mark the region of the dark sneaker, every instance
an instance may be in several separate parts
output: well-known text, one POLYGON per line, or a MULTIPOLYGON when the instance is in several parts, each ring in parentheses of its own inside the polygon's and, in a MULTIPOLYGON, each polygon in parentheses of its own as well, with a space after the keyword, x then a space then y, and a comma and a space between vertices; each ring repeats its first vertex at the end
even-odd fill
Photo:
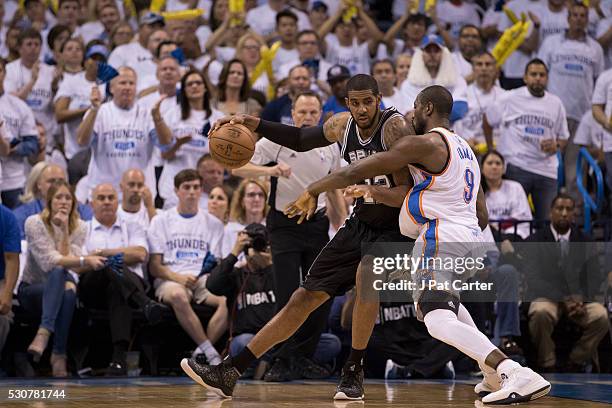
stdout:
POLYGON ((333 400, 360 400, 364 399, 363 379, 364 379, 363 367, 355 363, 350 362, 343 367, 339 385, 337 386, 336 393, 333 400))
POLYGON ((264 381, 269 382, 283 382, 290 381, 299 377, 292 371, 292 365, 290 360, 285 358, 276 358, 273 362, 272 366, 264 376, 264 381))
POLYGON ((502 352, 508 356, 523 356, 524 354, 523 350, 518 345, 515 341, 511 340, 506 340, 501 344, 499 348, 502 352))
POLYGON ((115 361, 110 363, 108 368, 106 370, 105 376, 110 377, 116 377, 125 376, 127 375, 127 371, 126 364, 124 363, 115 361))
POLYGON ((302 378, 307 379, 315 380, 322 379, 329 377, 331 374, 330 370, 325 367, 318 364, 312 360, 303 356, 296 359, 295 367, 299 367, 300 373, 302 378))
POLYGON ((229 359, 224 360, 221 364, 214 366, 199 364, 194 358, 184 358, 180 364, 185 373, 193 380, 204 387, 214 392, 218 395, 224 398, 231 398, 238 378, 240 377, 240 373, 235 368, 230 365, 229 359))

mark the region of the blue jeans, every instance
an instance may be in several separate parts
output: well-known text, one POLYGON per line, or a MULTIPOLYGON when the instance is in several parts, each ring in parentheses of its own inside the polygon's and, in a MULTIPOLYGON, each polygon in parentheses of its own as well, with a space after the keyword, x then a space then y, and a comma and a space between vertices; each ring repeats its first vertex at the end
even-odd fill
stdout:
POLYGON ((515 267, 509 264, 504 264, 495 269, 492 274, 492 279, 497 290, 497 317, 494 329, 494 335, 495 339, 511 336, 519 337, 521 335, 518 303, 519 281, 519 274, 515 267))
POLYGON ((531 194, 535 210, 535 220, 538 221, 549 219, 549 212, 552 201, 556 195, 558 188, 556 179, 550 178, 526 171, 510 164, 509 163, 505 174, 508 179, 516 181, 521 184, 527 195, 531 194))
POLYGON ((30 313, 42 313, 40 328, 44 328, 54 334, 53 345, 53 353, 62 355, 66 354, 67 344, 69 331, 76 303, 76 293, 75 289, 67 290, 64 285, 68 281, 74 282, 73 278, 65 269, 58 267, 47 273, 47 279, 45 283, 29 284, 22 282, 18 291, 18 298, 21 305, 30 313))
MULTIPOLYGON (((319 364, 323 364, 331 362, 340 352, 341 348, 341 343, 337 336, 330 333, 322 333, 313 356, 314 361, 319 364)), ((243 333, 233 338, 230 344, 230 356, 234 357, 242 351, 254 336, 254 334, 248 333, 243 333)))

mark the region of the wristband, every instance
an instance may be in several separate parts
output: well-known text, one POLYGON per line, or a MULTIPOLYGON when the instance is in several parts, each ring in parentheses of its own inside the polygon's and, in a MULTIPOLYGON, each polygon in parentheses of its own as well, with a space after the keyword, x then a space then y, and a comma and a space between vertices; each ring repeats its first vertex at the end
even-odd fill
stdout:
POLYGON ((84 262, 85 260, 84 256, 80 256, 79 258, 80 266, 82 267, 84 266, 84 262))

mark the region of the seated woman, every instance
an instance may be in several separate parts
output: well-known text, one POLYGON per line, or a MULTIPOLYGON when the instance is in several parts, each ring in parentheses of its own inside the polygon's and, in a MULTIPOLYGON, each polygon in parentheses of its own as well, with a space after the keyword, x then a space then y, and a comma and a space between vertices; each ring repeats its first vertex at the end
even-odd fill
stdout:
POLYGON ((97 256, 82 256, 82 249, 87 233, 86 224, 80 219, 76 209, 77 201, 66 180, 60 179, 51 186, 47 193, 46 206, 42 213, 30 217, 26 220, 25 231, 28 244, 28 252, 22 280, 18 292, 18 297, 21 304, 28 312, 42 315, 40 327, 33 341, 27 349, 37 362, 46 348, 51 334, 54 334, 51 362, 53 377, 64 377, 68 375, 66 364, 66 348, 70 326, 76 302, 76 287, 74 278, 69 270, 79 273, 81 267, 87 266, 94 269, 100 269, 104 264, 105 258, 97 256))
POLYGON ((522 240, 527 238, 530 234, 530 223, 524 221, 531 221, 533 218, 526 194, 520 183, 503 178, 505 171, 505 161, 503 156, 495 150, 491 150, 484 155, 482 161, 482 184, 485 195, 489 218, 497 239, 502 234, 502 238, 510 234, 511 241, 518 239, 522 240))
POLYGON ((259 102, 250 96, 251 88, 249 84, 249 78, 246 66, 241 60, 235 59, 231 59, 224 67, 220 74, 218 88, 217 97, 213 102, 213 109, 219 110, 226 115, 245 114, 257 116, 261 113, 262 107, 259 102))

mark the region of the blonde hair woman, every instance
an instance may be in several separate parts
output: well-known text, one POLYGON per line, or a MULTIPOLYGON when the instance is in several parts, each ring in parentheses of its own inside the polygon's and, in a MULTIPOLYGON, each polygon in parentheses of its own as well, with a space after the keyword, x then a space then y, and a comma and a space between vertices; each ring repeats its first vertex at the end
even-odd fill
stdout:
POLYGON ((259 223, 264 224, 268 209, 267 202, 268 194, 267 187, 261 182, 255 179, 246 179, 241 182, 236 191, 232 200, 230 215, 230 219, 244 226, 254 223, 259 223))
POLYGON ((87 266, 99 270, 104 264, 105 258, 96 256, 82 256, 81 250, 86 238, 86 224, 80 220, 76 207, 77 203, 75 195, 65 180, 59 180, 48 189, 45 209, 41 213, 28 218, 25 225, 26 238, 28 243, 28 252, 22 280, 18 292, 18 297, 21 304, 28 312, 41 314, 41 323, 35 338, 28 348, 28 352, 34 356, 35 361, 39 360, 47 346, 51 333, 54 333, 53 348, 51 358, 52 370, 55 377, 67 377, 66 358, 66 349, 69 331, 76 300, 76 287, 74 279, 67 268, 79 273, 81 267, 87 266))

